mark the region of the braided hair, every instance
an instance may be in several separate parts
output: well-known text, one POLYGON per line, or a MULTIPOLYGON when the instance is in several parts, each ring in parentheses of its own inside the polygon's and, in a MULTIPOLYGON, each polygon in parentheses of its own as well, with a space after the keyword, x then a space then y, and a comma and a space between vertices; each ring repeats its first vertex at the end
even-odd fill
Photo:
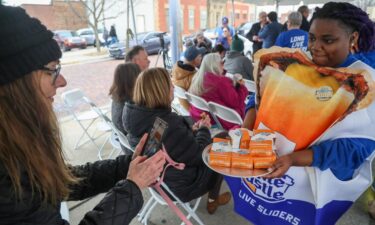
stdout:
POLYGON ((311 24, 316 19, 328 19, 337 20, 341 22, 344 26, 348 28, 350 33, 357 31, 359 33, 358 44, 358 50, 361 52, 367 52, 375 50, 375 23, 369 18, 368 14, 361 9, 349 3, 335 2, 330 2, 325 4, 322 8, 316 8, 314 13, 310 22, 311 24))

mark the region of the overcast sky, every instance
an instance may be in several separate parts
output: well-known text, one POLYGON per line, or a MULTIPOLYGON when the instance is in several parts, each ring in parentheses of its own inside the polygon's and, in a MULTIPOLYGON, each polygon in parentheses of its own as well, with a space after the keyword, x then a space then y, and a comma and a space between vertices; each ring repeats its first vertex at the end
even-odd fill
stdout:
POLYGON ((23 4, 48 4, 52 1, 50 0, 4 0, 6 4, 6 5, 10 5, 17 6, 23 4))

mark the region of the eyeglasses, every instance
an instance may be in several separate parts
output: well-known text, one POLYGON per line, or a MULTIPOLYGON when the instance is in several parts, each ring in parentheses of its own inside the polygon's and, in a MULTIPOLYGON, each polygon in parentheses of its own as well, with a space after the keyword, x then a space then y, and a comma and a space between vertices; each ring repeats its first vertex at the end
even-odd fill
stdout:
POLYGON ((51 69, 45 66, 41 69, 48 72, 50 76, 51 75, 52 77, 52 85, 54 85, 57 79, 60 74, 61 69, 61 65, 59 64, 57 64, 55 69, 51 69))

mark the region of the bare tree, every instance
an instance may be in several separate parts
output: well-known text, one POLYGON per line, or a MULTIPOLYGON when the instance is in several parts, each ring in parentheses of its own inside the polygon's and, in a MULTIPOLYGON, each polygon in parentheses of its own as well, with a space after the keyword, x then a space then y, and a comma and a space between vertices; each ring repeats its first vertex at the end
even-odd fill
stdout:
POLYGON ((119 1, 113 0, 79 0, 78 3, 79 2, 85 7, 87 14, 88 15, 82 15, 73 7, 72 2, 77 2, 77 1, 71 0, 66 0, 74 14, 76 15, 82 20, 88 23, 88 25, 93 29, 95 36, 97 53, 101 51, 100 46, 100 42, 98 32, 99 25, 103 22, 108 19, 113 19, 124 13, 124 10, 117 10, 117 14, 116 12, 115 15, 109 16, 104 15, 104 12, 108 10, 113 9, 116 4, 119 1))

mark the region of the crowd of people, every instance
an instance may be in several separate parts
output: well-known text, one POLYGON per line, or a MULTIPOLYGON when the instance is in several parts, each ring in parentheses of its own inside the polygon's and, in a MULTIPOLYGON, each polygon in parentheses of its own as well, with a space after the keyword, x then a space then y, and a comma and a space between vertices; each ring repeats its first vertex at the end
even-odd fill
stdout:
MULTIPOLYGON (((79 166, 67 165, 64 159, 58 123, 52 109, 52 102, 58 88, 66 86, 67 82, 61 73, 60 59, 62 54, 50 31, 39 20, 30 17, 22 8, 0 5, 0 21, 2 25, 0 47, 0 221, 5 224, 69 224, 59 215, 60 203, 65 200, 81 200, 101 193, 108 192, 94 209, 85 214, 80 224, 129 224, 144 204, 141 190, 155 183, 163 170, 167 157, 160 151, 151 157, 140 156, 140 152, 157 116, 167 122, 168 126, 162 138, 167 154, 177 162, 184 163, 186 167, 182 170, 167 168, 164 179, 166 184, 182 201, 187 202, 208 193, 206 209, 212 215, 219 206, 227 204, 232 198, 229 192, 220 193, 223 176, 207 167, 202 158, 202 152, 212 142, 210 128, 216 123, 209 115, 205 117, 203 111, 191 105, 185 99, 179 99, 180 103, 190 114, 190 120, 173 112, 171 105, 174 98, 174 86, 178 87, 192 94, 233 109, 244 119, 244 127, 250 129, 259 124, 259 103, 244 85, 244 79, 254 81, 253 61, 244 55, 244 42, 230 25, 227 17, 222 17, 221 24, 217 29, 215 45, 199 31, 187 48, 182 59, 174 65, 170 75, 164 68, 151 68, 147 53, 143 47, 135 46, 126 53, 125 62, 117 66, 109 93, 112 99, 112 120, 115 126, 128 137, 132 149, 123 148, 124 154, 112 160, 103 160, 79 166)), ((317 8, 308 22, 309 10, 307 6, 302 6, 295 12, 289 13, 285 32, 276 12, 259 12, 259 23, 254 23, 246 36, 253 44, 253 53, 275 46, 300 49, 311 54, 313 63, 320 67, 347 67, 358 60, 373 68, 375 64, 375 25, 362 10, 348 3, 327 3, 321 8, 317 8)), ((359 133, 353 137, 331 139, 312 145, 308 148, 279 157, 272 167, 273 171, 266 178, 273 179, 284 175, 293 166, 315 167, 323 171, 329 168, 338 179, 346 181, 352 179, 354 173, 375 150, 375 139, 359 133)), ((229 130, 239 126, 220 120, 224 129, 229 130)), ((108 36, 117 41, 116 29, 112 26, 108 36)), ((372 124, 375 120, 375 109, 369 117, 372 124)), ((354 123, 351 128, 356 131, 354 123)))

